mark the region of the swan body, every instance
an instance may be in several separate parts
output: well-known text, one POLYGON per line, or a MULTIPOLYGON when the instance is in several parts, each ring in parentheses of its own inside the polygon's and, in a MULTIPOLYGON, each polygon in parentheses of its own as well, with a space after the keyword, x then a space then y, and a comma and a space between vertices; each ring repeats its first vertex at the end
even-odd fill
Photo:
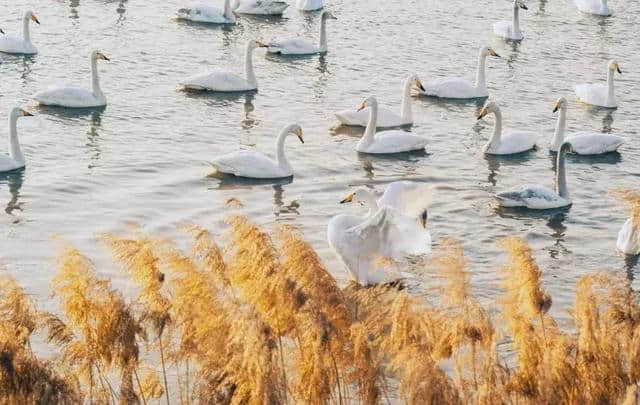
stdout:
POLYGON ((512 21, 499 21, 494 24, 494 31, 495 35, 503 38, 509 40, 519 41, 524 39, 524 36, 520 28, 519 13, 519 9, 527 10, 528 8, 522 0, 514 0, 513 7, 513 14, 512 21))
POLYGON ((465 79, 457 77, 450 77, 428 82, 424 86, 425 90, 419 93, 427 96, 452 99, 463 99, 484 98, 490 96, 486 84, 486 69, 485 65, 487 56, 500 57, 495 51, 489 47, 482 47, 479 52, 477 72, 475 84, 465 79))
POLYGON ((630 255, 640 255, 640 228, 637 224, 636 225, 631 217, 625 223, 621 229, 618 235, 617 244, 617 249, 623 253, 630 255))
POLYGON ((574 0, 576 7, 582 12, 602 16, 611 16, 612 12, 608 5, 608 0, 574 0))
POLYGON ((41 105, 67 107, 68 108, 82 108, 101 107, 107 105, 107 100, 100 87, 97 65, 98 60, 110 61, 102 52, 96 50, 90 54, 92 81, 92 89, 88 89, 72 86, 54 88, 39 92, 34 95, 35 100, 41 105))
POLYGON ((368 123, 363 136, 357 145, 356 150, 361 153, 380 154, 388 154, 406 152, 420 150, 424 149, 428 141, 421 137, 413 135, 404 131, 394 130, 384 131, 376 133, 378 109, 377 101, 375 97, 371 96, 360 105, 359 110, 370 107, 370 115, 368 123))
POLYGON ((298 38, 281 40, 273 40, 269 42, 267 51, 268 53, 286 55, 301 55, 324 54, 328 53, 326 30, 326 21, 329 19, 338 19, 329 11, 324 11, 321 16, 320 32, 318 45, 315 45, 311 42, 307 40, 298 38))
POLYGON ((17 132, 17 119, 24 116, 31 116, 33 115, 20 108, 16 107, 11 110, 9 117, 9 128, 8 139, 9 155, 0 155, 0 173, 19 169, 25 167, 25 159, 20 147, 17 132))
POLYGON ((325 1, 323 0, 297 0, 296 2, 296 6, 299 10, 308 11, 313 11, 318 10, 323 8, 324 6, 325 1))
POLYGON ((219 172, 234 175, 238 177, 261 179, 270 179, 285 178, 293 176, 293 170, 284 152, 284 146, 285 138, 290 134, 296 135, 304 144, 302 130, 300 126, 296 124, 285 126, 276 140, 276 158, 275 160, 257 151, 244 151, 236 152, 224 155, 214 160, 212 164, 219 172))
POLYGON ((273 0, 236 0, 233 9, 234 13, 256 15, 282 15, 284 11, 288 8, 289 4, 283 1, 273 0))
POLYGON ((484 153, 495 155, 505 155, 521 153, 534 149, 538 140, 535 134, 528 132, 516 130, 502 130, 502 114, 498 105, 494 102, 488 102, 478 115, 478 120, 493 112, 495 116, 494 133, 483 149, 484 153))
MULTIPOLYGON (((417 75, 410 75, 405 81, 403 86, 402 101, 400 115, 388 109, 378 107, 377 128, 383 128, 394 127, 413 124, 413 117, 411 101, 411 90, 415 87, 420 90, 425 89, 417 75)), ((342 125, 366 127, 370 116, 370 106, 362 110, 346 110, 335 113, 335 116, 342 125)))
POLYGON ((616 71, 620 74, 622 74, 621 70, 618 64, 614 59, 608 62, 607 85, 597 84, 581 84, 576 86, 575 92, 579 100, 587 104, 608 108, 617 108, 617 103, 615 95, 614 82, 614 75, 616 71))
POLYGON ((231 8, 230 0, 225 0, 224 5, 224 9, 221 9, 204 4, 192 4, 178 10, 177 17, 180 20, 185 20, 195 22, 217 24, 236 24, 236 18, 231 8))
POLYGON ((0 52, 12 54, 17 54, 32 55, 38 53, 37 49, 31 42, 30 30, 29 26, 31 21, 41 24, 32 11, 26 11, 23 17, 23 32, 22 36, 7 34, 2 31, 4 35, 0 36, 0 52))
POLYGON ((537 210, 561 208, 572 204, 567 187, 566 178, 565 155, 572 147, 571 143, 566 142, 562 144, 557 155, 556 174, 556 182, 553 190, 541 185, 524 185, 496 195, 497 200, 502 207, 522 207, 537 210))
POLYGON ((554 112, 560 111, 558 119, 555 133, 550 146, 551 151, 556 152, 565 141, 571 143, 573 151, 577 154, 582 155, 597 155, 616 151, 624 143, 624 139, 618 136, 608 134, 593 132, 580 132, 571 134, 565 138, 566 126, 566 119, 568 103, 566 99, 562 97, 557 101, 554 112))
POLYGON ((185 89, 194 90, 220 92, 236 92, 257 90, 257 81, 254 70, 252 58, 253 50, 259 47, 266 47, 266 45, 254 40, 248 42, 245 53, 245 78, 234 73, 226 71, 215 71, 196 75, 186 79, 182 84, 185 89))

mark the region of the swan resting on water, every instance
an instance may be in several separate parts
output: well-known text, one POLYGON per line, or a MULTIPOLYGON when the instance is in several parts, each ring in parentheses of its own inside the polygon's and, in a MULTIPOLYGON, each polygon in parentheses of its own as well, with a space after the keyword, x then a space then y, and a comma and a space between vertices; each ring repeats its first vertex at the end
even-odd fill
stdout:
POLYGON ((617 243, 617 249, 623 253, 630 255, 640 255, 640 225, 633 218, 629 218, 625 223, 618 234, 617 243))
POLYGON ((582 12, 602 16, 611 16, 612 12, 608 5, 608 0, 574 0, 576 7, 582 12))
POLYGON ((492 136, 483 149, 484 153, 495 155, 505 155, 522 153, 536 148, 537 138, 533 133, 517 130, 502 130, 502 114, 498 104, 490 100, 482 109, 477 119, 481 119, 490 113, 493 113, 495 117, 494 132, 492 136))
POLYGON ((32 116, 32 114, 18 107, 14 107, 10 112, 8 121, 9 121, 8 143, 9 147, 8 155, 0 155, 0 172, 7 172, 19 169, 25 167, 25 158, 21 150, 17 132, 17 120, 21 117, 32 116))
POLYGON ((524 39, 524 36, 520 28, 519 13, 519 9, 528 10, 526 5, 523 0, 514 0, 513 7, 513 14, 512 21, 499 21, 494 24, 494 33, 498 36, 508 40, 519 41, 524 39))
POLYGON ((283 1, 275 0, 235 0, 233 7, 233 11, 240 14, 259 15, 282 15, 285 10, 289 7, 289 4, 283 1))
POLYGON ((313 11, 321 9, 324 7, 325 0, 297 0, 296 2, 296 6, 299 10, 308 11, 313 11))
POLYGON ((32 55, 38 53, 37 49, 31 42, 30 30, 29 26, 31 21, 40 24, 39 20, 32 11, 25 11, 23 18, 23 33, 21 37, 17 35, 6 34, 0 28, 0 33, 4 34, 0 38, 0 52, 12 54, 17 54, 32 55))
POLYGON ((217 24, 236 24, 236 18, 231 7, 230 0, 224 0, 224 9, 221 9, 204 4, 195 4, 189 5, 178 10, 177 17, 180 20, 185 20, 195 22, 217 24))
POLYGON ((614 78, 615 72, 622 74, 619 64, 614 59, 608 62, 607 79, 607 84, 605 85, 597 83, 598 84, 580 84, 576 86, 575 91, 577 97, 582 103, 608 108, 617 108, 617 103, 615 95, 614 82, 614 78))
POLYGON ((338 20, 330 11, 324 11, 321 16, 320 32, 319 39, 319 44, 315 45, 310 41, 298 38, 281 40, 276 39, 269 42, 267 52, 272 54, 291 55, 302 55, 325 54, 328 52, 326 31, 326 21, 329 19, 338 20))
POLYGON ((219 157, 212 161, 212 165, 221 173, 231 174, 240 177, 259 179, 274 179, 285 178, 293 176, 293 170, 284 152, 284 146, 285 140, 288 135, 296 135, 302 144, 304 142, 302 129, 297 123, 285 126, 276 140, 276 158, 275 160, 258 151, 242 151, 230 153, 219 157))

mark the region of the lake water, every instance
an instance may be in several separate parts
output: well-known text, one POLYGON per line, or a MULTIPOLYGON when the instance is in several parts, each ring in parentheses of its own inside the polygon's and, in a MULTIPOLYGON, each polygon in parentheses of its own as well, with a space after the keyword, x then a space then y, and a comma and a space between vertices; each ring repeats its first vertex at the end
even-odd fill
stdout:
MULTIPOLYGON (((492 300, 500 288, 497 270, 505 259, 495 241, 510 235, 524 236, 531 243, 554 301, 554 312, 564 318, 578 277, 602 270, 625 272, 634 277, 640 266, 615 252, 616 234, 626 218, 625 210, 607 193, 612 187, 638 188, 640 180, 640 100, 639 3, 631 0, 611 0, 616 16, 604 19, 578 13, 570 1, 529 1, 529 11, 521 13, 525 41, 516 46, 493 37, 492 22, 510 18, 511 1, 354 0, 328 2, 339 21, 328 21, 329 55, 292 59, 269 58, 257 49, 254 61, 260 89, 256 95, 190 95, 178 90, 180 79, 215 67, 243 72, 244 46, 249 39, 299 35, 318 38, 319 13, 303 14, 291 7, 282 18, 240 17, 237 26, 220 28, 175 22, 172 18, 182 1, 128 1, 84 0, 37 2, 3 0, 1 28, 14 33, 28 4, 40 3, 34 11, 43 25, 32 25, 32 38, 41 53, 31 58, 0 55, 0 121, 16 103, 38 115, 19 120, 19 134, 28 165, 25 171, 0 177, 0 261, 44 307, 49 307, 48 285, 55 272, 54 257, 58 248, 55 235, 70 241, 102 264, 107 254, 95 240, 99 233, 125 231, 133 221, 152 234, 185 239, 177 229, 180 224, 196 223, 222 234, 224 218, 233 211, 224 204, 230 197, 241 200, 249 217, 270 229, 279 222, 298 226, 340 281, 348 278, 328 247, 325 227, 331 215, 363 212, 362 206, 337 204, 354 187, 365 184, 381 191, 388 182, 404 179, 428 181, 438 186, 430 214, 430 225, 435 244, 447 236, 461 240, 471 264, 475 293, 485 301, 492 300), (360 156, 353 150, 362 131, 332 130, 334 111, 356 107, 365 96, 376 94, 381 104, 399 109, 401 83, 408 74, 417 73, 423 80, 455 74, 474 79, 478 47, 490 44, 504 58, 488 60, 488 82, 492 97, 501 104, 506 127, 534 130, 542 139, 539 151, 515 158, 486 158, 480 150, 492 132, 493 117, 476 123, 477 105, 418 99, 414 102, 415 124, 411 131, 429 139, 427 153, 391 158, 360 156), (627 139, 619 154, 597 158, 568 158, 568 180, 574 203, 572 209, 535 214, 497 209, 493 194, 524 182, 551 185, 554 163, 547 147, 555 126, 554 101, 561 95, 570 99, 569 130, 606 130, 627 139), (305 130, 304 146, 292 137, 286 145, 296 175, 291 183, 240 183, 211 177, 208 161, 220 154, 253 147, 272 153, 275 136, 285 124, 298 121, 305 130), (52 84, 89 83, 88 53, 96 47, 113 60, 99 64, 102 86, 110 104, 105 110, 74 113, 37 109, 30 96, 52 84), (618 110, 589 109, 576 103, 572 87, 577 83, 605 79, 607 60, 617 58, 624 75, 616 77, 618 110)), ((115 265, 104 265, 100 271, 124 287, 124 278, 115 265)))

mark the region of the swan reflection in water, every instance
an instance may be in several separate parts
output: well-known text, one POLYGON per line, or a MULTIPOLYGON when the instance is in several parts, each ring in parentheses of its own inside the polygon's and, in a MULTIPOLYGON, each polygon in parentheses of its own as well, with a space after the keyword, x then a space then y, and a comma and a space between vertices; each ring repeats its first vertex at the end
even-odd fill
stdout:
POLYGON ((0 189, 2 189, 5 184, 8 185, 9 195, 10 193, 10 199, 4 210, 6 214, 13 216, 15 211, 23 212, 23 202, 20 202, 20 191, 23 184, 25 168, 20 169, 8 172, 0 173, 0 189))

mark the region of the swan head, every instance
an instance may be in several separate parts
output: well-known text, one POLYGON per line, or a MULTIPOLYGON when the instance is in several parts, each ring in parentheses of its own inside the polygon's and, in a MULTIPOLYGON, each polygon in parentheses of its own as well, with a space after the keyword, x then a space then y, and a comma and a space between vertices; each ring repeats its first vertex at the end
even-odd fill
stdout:
POLYGON ((331 11, 325 10, 327 11, 323 11, 321 18, 322 20, 326 20, 330 19, 337 20, 337 18, 333 15, 331 11))
POLYGON ((488 101, 485 105, 480 112, 477 118, 479 120, 483 118, 490 113, 500 112, 500 109, 497 103, 493 101, 488 101))
POLYGON ((366 202, 371 200, 375 201, 375 197, 373 193, 367 189, 362 187, 357 189, 353 192, 348 195, 339 202, 342 204, 354 202, 359 202, 362 206, 366 202))
POLYGON ((378 100, 374 97, 376 96, 371 96, 367 98, 359 105, 358 110, 359 111, 361 111, 368 107, 378 106, 377 101, 378 100))
POLYGON ((616 71, 620 74, 622 74, 621 70, 618 63, 614 60, 611 60, 608 66, 610 70, 615 72, 616 71))
POLYGON ((300 125, 296 124, 291 124, 293 125, 288 126, 286 130, 288 133, 297 136, 300 141, 300 142, 304 144, 303 133, 303 131, 300 125))
POLYGON ((524 2, 523 0, 515 0, 514 4, 515 6, 520 8, 524 10, 528 10, 528 8, 524 2))
POLYGON ((30 20, 40 25, 40 23, 38 19, 34 13, 32 12, 34 11, 28 10, 30 11, 26 11, 23 18, 25 19, 23 20, 30 20))
POLYGON ((15 118, 33 116, 31 113, 19 107, 15 107, 11 110, 10 115, 13 118, 15 118))
POLYGON ((412 83, 413 86, 423 92, 427 92, 426 91, 421 81, 417 75, 413 74, 407 78, 407 81, 411 83, 412 83))
POLYGON ((91 54, 91 59, 94 60, 101 60, 110 61, 110 59, 109 58, 105 56, 103 52, 98 50, 94 50, 91 54))
POLYGON ((493 48, 486 46, 488 47, 482 47, 480 50, 480 52, 481 56, 485 57, 488 56, 500 57, 501 56, 492 49, 493 48))
POLYGON ((560 97, 556 102, 556 103, 553 110, 554 113, 560 110, 566 109, 568 105, 567 99, 563 97, 560 97))
POLYGON ((258 40, 250 40, 248 44, 248 48, 252 50, 258 48, 266 48, 269 46, 258 40))

